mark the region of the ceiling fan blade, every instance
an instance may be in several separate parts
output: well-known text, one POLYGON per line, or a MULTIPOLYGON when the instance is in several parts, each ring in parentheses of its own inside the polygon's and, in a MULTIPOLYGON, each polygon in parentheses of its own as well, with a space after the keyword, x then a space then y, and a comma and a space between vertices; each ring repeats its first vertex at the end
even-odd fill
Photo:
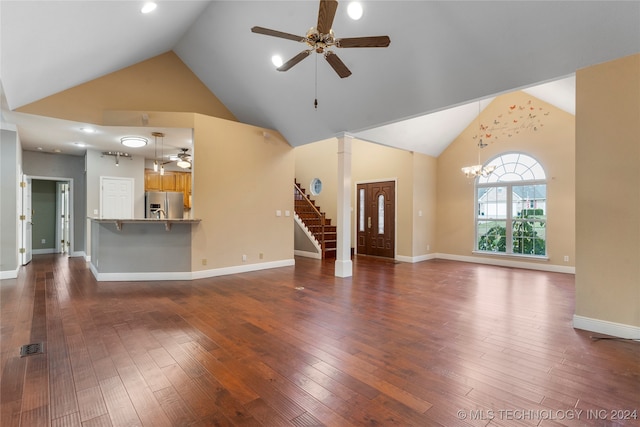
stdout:
POLYGON ((299 36, 292 34, 288 33, 257 26, 255 26, 250 29, 254 33, 266 35, 276 37, 287 39, 295 41, 304 42, 306 37, 299 36))
POLYGON ((343 78, 350 76, 352 73, 336 54, 330 51, 326 51, 325 58, 327 61, 340 77, 343 78))
POLYGON ((335 0, 320 0, 319 10, 318 14, 317 31, 322 34, 329 34, 331 29, 338 5, 338 2, 335 0))
POLYGON ((293 67, 295 65, 302 61, 304 59, 308 57, 311 52, 311 50, 306 50, 301 52, 279 67, 276 69, 279 71, 286 71, 293 67))
POLYGON ((385 47, 389 46, 390 42, 390 38, 387 36, 371 36, 369 37, 365 37, 343 38, 337 40, 337 46, 341 48, 347 48, 370 47, 385 47))

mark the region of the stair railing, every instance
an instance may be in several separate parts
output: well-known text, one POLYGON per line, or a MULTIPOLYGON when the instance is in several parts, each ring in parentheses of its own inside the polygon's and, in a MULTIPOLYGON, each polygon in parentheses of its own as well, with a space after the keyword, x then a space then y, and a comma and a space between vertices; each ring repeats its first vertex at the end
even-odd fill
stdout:
MULTIPOLYGON (((294 200, 304 201, 306 206, 310 207, 313 214, 320 220, 321 230, 320 236, 321 236, 319 243, 320 243, 322 259, 325 257, 325 213, 319 211, 318 209, 305 193, 302 190, 298 184, 294 182, 294 200)), ((300 213, 297 214, 300 215, 300 213)))

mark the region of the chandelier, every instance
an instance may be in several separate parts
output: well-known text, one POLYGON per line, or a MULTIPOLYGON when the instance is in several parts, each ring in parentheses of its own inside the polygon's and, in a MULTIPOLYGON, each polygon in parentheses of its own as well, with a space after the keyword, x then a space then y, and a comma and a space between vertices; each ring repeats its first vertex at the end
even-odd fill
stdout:
MULTIPOLYGON (((479 141, 477 145, 478 149, 478 164, 470 166, 460 168, 467 178, 475 178, 480 176, 485 177, 489 176, 495 169, 497 167, 494 165, 483 166, 480 159, 480 150, 489 144, 483 142, 482 135, 483 128, 481 124, 478 124, 479 130, 481 132, 479 137, 479 141)), ((481 109, 480 106, 480 102, 478 102, 478 123, 481 109)))
POLYGON ((478 164, 470 166, 460 168, 467 178, 475 178, 480 176, 487 177, 495 170, 496 166, 494 165, 483 166, 480 162, 480 150, 488 145, 480 139, 478 146, 478 164))

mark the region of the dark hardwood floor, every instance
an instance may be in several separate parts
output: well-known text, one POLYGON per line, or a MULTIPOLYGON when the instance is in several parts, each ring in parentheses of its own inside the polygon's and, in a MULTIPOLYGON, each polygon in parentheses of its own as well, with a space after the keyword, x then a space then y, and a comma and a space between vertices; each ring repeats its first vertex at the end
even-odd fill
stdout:
POLYGON ((640 397, 640 343, 617 340, 593 340, 590 333, 573 329, 574 276, 437 260, 411 264, 360 257, 354 260, 354 278, 334 278, 333 262, 299 258, 292 267, 192 281, 154 282, 96 282, 82 259, 40 254, 13 280, 1 281, 1 426, 328 426, 586 426, 639 425, 640 397), (22 344, 44 342, 44 353, 19 357, 22 344))

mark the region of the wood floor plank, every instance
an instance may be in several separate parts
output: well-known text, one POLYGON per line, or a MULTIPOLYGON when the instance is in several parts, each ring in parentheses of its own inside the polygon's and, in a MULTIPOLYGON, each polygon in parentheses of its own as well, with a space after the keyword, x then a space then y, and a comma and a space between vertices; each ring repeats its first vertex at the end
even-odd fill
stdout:
POLYGON ((640 425, 637 419, 617 423, 592 417, 616 409, 640 410, 640 351, 638 342, 592 339, 593 334, 571 328, 575 299, 575 279, 572 275, 436 260, 412 264, 355 256, 353 278, 335 278, 333 261, 296 258, 296 266, 190 281, 96 282, 83 259, 48 254, 34 256, 33 261, 0 287, 0 424, 4 427, 32 425, 71 426, 159 425, 176 426, 397 426, 590 427, 640 425), (45 354, 20 358, 19 347, 33 340, 45 341, 45 354), (582 411, 582 418, 544 418, 545 411, 582 411))

